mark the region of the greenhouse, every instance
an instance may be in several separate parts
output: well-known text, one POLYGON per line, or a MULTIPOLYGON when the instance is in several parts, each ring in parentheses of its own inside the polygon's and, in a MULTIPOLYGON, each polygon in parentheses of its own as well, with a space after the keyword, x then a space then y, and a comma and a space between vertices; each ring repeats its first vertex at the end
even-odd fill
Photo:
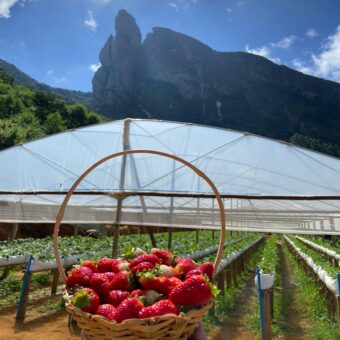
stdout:
MULTIPOLYGON (((79 176, 98 160, 122 150, 154 150, 177 156, 193 164, 211 179, 223 197, 228 230, 312 234, 339 234, 340 228, 340 160, 283 142, 247 133, 192 124, 153 120, 125 119, 68 131, 10 148, 0 152, 0 223, 54 223, 56 214, 65 195, 79 176)), ((70 201, 62 223, 85 224, 109 224, 158 226, 188 228, 219 229, 219 215, 217 202, 209 185, 189 168, 172 159, 145 152, 111 159, 94 169, 80 184, 70 201)))

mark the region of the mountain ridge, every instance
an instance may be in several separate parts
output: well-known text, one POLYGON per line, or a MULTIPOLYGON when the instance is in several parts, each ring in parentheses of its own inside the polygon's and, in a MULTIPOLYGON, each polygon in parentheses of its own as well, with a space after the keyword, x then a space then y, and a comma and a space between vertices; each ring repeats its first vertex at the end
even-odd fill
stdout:
POLYGON ((77 103, 81 103, 85 105, 91 109, 95 109, 93 100, 91 92, 86 92, 53 87, 43 83, 39 82, 20 70, 13 64, 0 58, 0 69, 3 69, 7 72, 13 77, 15 84, 20 85, 28 86, 34 90, 46 93, 50 93, 60 97, 68 103, 72 104, 77 103))

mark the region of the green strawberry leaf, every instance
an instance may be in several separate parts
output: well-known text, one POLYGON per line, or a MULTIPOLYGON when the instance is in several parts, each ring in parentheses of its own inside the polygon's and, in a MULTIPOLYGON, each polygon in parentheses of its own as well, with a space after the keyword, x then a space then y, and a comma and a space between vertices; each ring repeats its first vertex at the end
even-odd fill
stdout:
POLYGON ((220 292, 220 291, 215 284, 214 284, 210 282, 208 283, 212 293, 215 298, 220 292))
POLYGON ((91 305, 90 300, 91 302, 91 297, 88 293, 84 291, 81 291, 71 298, 71 301, 76 307, 81 308, 86 307, 91 305))

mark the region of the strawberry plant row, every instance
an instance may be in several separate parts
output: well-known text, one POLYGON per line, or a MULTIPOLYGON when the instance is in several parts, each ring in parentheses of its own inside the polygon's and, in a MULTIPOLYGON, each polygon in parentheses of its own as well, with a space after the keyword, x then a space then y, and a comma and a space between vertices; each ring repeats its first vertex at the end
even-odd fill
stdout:
MULTIPOLYGON (((306 245, 300 241, 295 237, 290 236, 290 237, 285 236, 285 238, 294 248, 307 262, 307 263, 319 276, 322 281, 326 284, 325 280, 327 279, 328 285, 330 285, 330 280, 338 280, 336 279, 339 269, 335 267, 325 259, 325 257, 319 253, 313 250, 306 245)), ((328 287, 330 289, 336 289, 328 287)))
MULTIPOLYGON (((50 237, 42 239, 28 239, 9 241, 4 241, 0 243, 0 266, 28 263, 29 255, 33 255, 36 261, 41 263, 55 260, 54 259, 52 241, 50 237)), ((91 259, 95 260, 104 257, 110 257, 112 250, 112 238, 106 237, 96 239, 89 237, 59 237, 59 243, 60 253, 66 264, 72 264, 82 259, 91 259)), ((184 237, 183 232, 177 232, 173 234, 174 245, 173 248, 174 253, 181 255, 194 253, 195 258, 201 257, 214 252, 217 246, 212 244, 216 242, 209 237, 208 231, 202 231, 203 236, 198 244, 196 244, 194 232, 186 232, 184 237)), ((125 235, 121 237, 120 254, 125 254, 129 249, 143 245, 144 249, 149 250, 153 247, 149 242, 147 235, 125 235)), ((158 245, 166 249, 167 239, 167 234, 163 233, 158 236, 158 245)), ((238 242, 241 236, 233 235, 226 244, 226 247, 231 242, 238 242)))
MULTIPOLYGON (((195 261, 208 256, 217 252, 218 246, 216 245, 202 250, 196 251, 190 254, 190 253, 183 255, 186 257, 190 257, 195 261)), ((247 235, 247 236, 235 239, 232 240, 224 243, 224 248, 229 247, 230 247, 235 244, 238 243, 242 242, 250 238, 252 236, 247 235)))
POLYGON ((253 247, 257 244, 262 240, 262 237, 258 237, 254 236, 253 237, 233 245, 232 247, 229 247, 225 249, 223 253, 223 257, 217 270, 216 271, 216 275, 219 275, 223 270, 224 269, 234 261, 241 257, 247 250, 253 247))
POLYGON ((297 239, 311 248, 317 251, 322 254, 326 257, 331 261, 334 266, 335 264, 338 268, 339 267, 340 261, 340 253, 337 251, 332 249, 328 246, 324 246, 311 241, 305 238, 298 236, 296 236, 297 239))
MULTIPOLYGON (((263 240, 263 237, 259 237, 254 235, 249 239, 233 246, 232 249, 225 249, 223 258, 216 272, 215 278, 217 283, 217 286, 221 293, 216 300, 216 305, 223 306, 226 302, 227 294, 227 289, 234 287, 236 289, 237 289, 241 275, 247 269, 247 265, 250 263, 255 252, 258 247, 263 240)), ((214 318, 215 311, 214 306, 211 313, 214 318)))
MULTIPOLYGON (((319 287, 320 291, 325 297, 327 304, 328 317, 334 320, 335 318, 337 301, 339 296, 339 284, 334 271, 335 267, 331 266, 330 263, 321 256, 313 251, 301 242, 296 239, 296 238, 284 236, 284 237, 287 242, 288 247, 304 270, 307 274, 312 276, 316 285, 319 287), (331 273, 326 270, 331 269, 331 273)), ((338 318, 338 322, 340 323, 340 318, 338 318)))

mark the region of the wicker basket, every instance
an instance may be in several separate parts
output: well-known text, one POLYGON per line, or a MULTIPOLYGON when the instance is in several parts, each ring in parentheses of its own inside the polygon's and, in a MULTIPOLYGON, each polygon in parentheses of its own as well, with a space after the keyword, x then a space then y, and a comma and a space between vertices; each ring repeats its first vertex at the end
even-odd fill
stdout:
POLYGON ((132 319, 126 320, 121 323, 106 320, 103 316, 89 314, 74 306, 70 302, 66 291, 64 297, 67 311, 71 314, 83 332, 89 339, 108 340, 115 339, 119 340, 140 339, 170 339, 174 340, 181 339, 186 339, 192 335, 194 331, 212 306, 212 301, 208 304, 198 309, 191 309, 188 313, 179 315, 171 314, 145 319, 132 319))
MULTIPOLYGON (((131 340, 144 339, 185 339, 189 338, 212 306, 213 301, 206 305, 179 315, 171 314, 144 319, 129 319, 117 324, 115 321, 109 321, 102 316, 89 314, 74 306, 70 301, 67 291, 65 289, 64 296, 67 311, 71 314, 84 334, 90 339, 106 340, 117 339, 131 340)), ((66 277, 59 253, 58 244, 58 240, 59 228, 63 218, 65 209, 70 198, 79 184, 90 172, 103 163, 116 157, 136 153, 143 153, 154 154, 174 159, 190 168, 208 183, 214 192, 219 208, 221 223, 221 231, 218 250, 214 264, 214 269, 216 269, 222 257, 225 235, 225 218, 223 202, 217 189, 211 180, 202 172, 190 163, 176 156, 158 151, 146 150, 126 150, 106 157, 96 163, 81 175, 73 185, 67 194, 58 212, 53 237, 54 250, 56 261, 60 275, 66 285, 66 277)))

